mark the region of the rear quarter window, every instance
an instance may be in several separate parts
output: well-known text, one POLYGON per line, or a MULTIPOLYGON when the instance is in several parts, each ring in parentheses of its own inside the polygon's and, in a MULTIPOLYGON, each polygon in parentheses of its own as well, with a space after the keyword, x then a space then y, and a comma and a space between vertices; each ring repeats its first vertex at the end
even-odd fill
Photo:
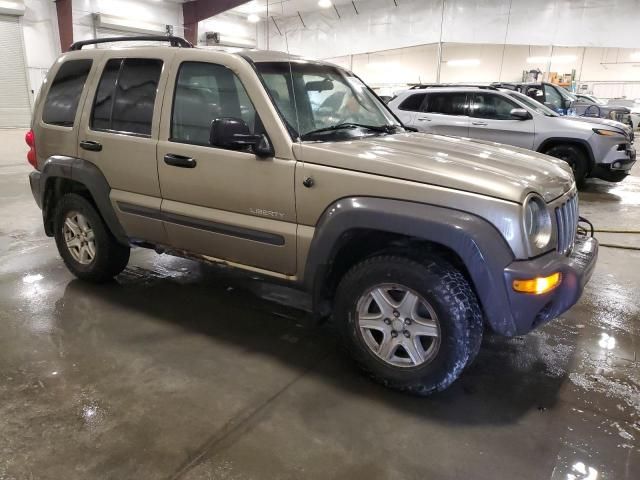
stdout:
POLYGON ((70 60, 65 62, 58 70, 46 97, 43 109, 42 118, 43 122, 47 124, 70 127, 74 125, 77 110, 82 92, 92 65, 92 60, 88 59, 83 59, 79 60, 70 60))
POLYGON ((422 104, 426 95, 425 93, 417 93, 407 97, 404 101, 402 101, 398 107, 398 109, 406 111, 410 111, 419 112, 422 104))

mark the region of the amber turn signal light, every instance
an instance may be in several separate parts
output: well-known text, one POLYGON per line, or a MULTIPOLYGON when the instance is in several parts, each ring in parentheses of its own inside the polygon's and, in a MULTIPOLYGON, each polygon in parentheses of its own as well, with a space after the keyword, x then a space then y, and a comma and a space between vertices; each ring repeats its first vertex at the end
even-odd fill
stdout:
POLYGON ((557 272, 549 276, 543 277, 538 277, 531 279, 522 279, 513 281, 513 289, 518 292, 540 295, 550 291, 557 287, 561 282, 561 273, 557 272))

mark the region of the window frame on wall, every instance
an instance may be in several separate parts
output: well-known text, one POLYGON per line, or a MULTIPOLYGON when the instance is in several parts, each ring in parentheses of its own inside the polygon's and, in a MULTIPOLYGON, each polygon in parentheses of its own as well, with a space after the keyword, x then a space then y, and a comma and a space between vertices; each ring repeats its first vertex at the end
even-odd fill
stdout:
MULTIPOLYGON (((181 75, 185 66, 198 65, 217 67, 225 70, 231 75, 236 87, 241 87, 253 111, 254 119, 253 125, 248 125, 252 134, 266 133, 259 114, 244 84, 238 75, 228 66, 221 63, 196 60, 185 60, 180 62, 178 69, 173 80, 173 87, 171 108, 171 112, 169 120, 169 133, 168 142, 190 145, 208 147, 208 148, 223 149, 219 146, 211 145, 207 136, 207 142, 189 141, 191 140, 176 137, 174 132, 175 124, 174 118, 176 111, 176 99, 178 92, 181 75)), ((245 121, 240 115, 239 117, 232 117, 245 121)), ((223 115, 218 118, 230 118, 223 115)), ((238 98, 239 106, 240 108, 240 98, 238 98)), ((212 117, 211 122, 216 119, 212 117)), ((216 78, 216 88, 218 83, 216 78)), ((210 133, 210 123, 208 133, 210 133)))
POLYGON ((93 131, 125 135, 151 139, 153 126, 153 120, 155 113, 155 104, 157 100, 159 86, 165 64, 164 60, 160 58, 142 57, 137 57, 112 57, 107 59, 103 66, 95 89, 89 121, 89 129, 93 131), (124 129, 113 128, 114 118, 114 114, 120 79, 126 67, 127 62, 142 62, 155 63, 159 67, 155 81, 155 90, 152 101, 151 115, 144 124, 148 126, 148 133, 131 131, 124 129), (98 127, 94 126, 98 96, 101 91, 101 87, 105 73, 112 62, 119 62, 119 66, 111 89, 111 104, 109 116, 109 128, 98 127))
POLYGON ((63 63, 58 70, 47 92, 42 108, 41 119, 43 123, 47 125, 72 129, 76 125, 79 115, 79 111, 80 101, 87 85, 89 76, 93 67, 93 59, 88 58, 68 60, 63 63), (81 71, 79 78, 83 78, 81 86, 74 96, 71 102, 73 113, 69 116, 73 118, 65 122, 56 122, 51 118, 46 118, 52 115, 47 113, 47 109, 50 108, 50 103, 53 99, 52 92, 55 94, 56 88, 60 84, 61 80, 60 75, 66 71, 73 63, 77 65, 84 62, 85 66, 81 71))

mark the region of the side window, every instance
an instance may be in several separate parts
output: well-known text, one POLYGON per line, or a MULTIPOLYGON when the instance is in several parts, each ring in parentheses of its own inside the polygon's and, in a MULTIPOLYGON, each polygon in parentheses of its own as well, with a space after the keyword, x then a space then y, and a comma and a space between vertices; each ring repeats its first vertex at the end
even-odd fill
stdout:
POLYGON ((91 120, 91 128, 95 130, 104 130, 135 134, 146 136, 150 136, 155 101, 159 79, 162 69, 163 61, 156 59, 148 59, 129 58, 125 59, 112 59, 108 61, 105 67, 97 89, 91 120))
POLYGON ((475 93, 471 108, 471 114, 473 117, 480 118, 500 120, 505 120, 512 119, 510 112, 515 108, 519 108, 516 104, 505 98, 495 94, 487 93, 475 93))
POLYGON ((554 88, 548 85, 544 85, 545 100, 545 104, 551 108, 555 110, 562 110, 563 106, 562 98, 559 92, 554 88))
POLYGON ((430 93, 427 98, 427 102, 423 106, 423 111, 429 113, 435 113, 460 116, 462 115, 466 115, 465 109, 466 101, 466 93, 462 92, 449 92, 447 93, 430 93))
POLYGON ((90 70, 92 65, 92 60, 88 59, 81 60, 71 60, 64 63, 58 71, 54 79, 47 95, 43 109, 42 118, 43 122, 52 125, 66 126, 70 127, 74 125, 75 118, 80 98, 90 70))
POLYGON ((422 104, 426 96, 426 93, 419 93, 408 96, 398 107, 400 110, 409 111, 419 112, 422 104))
POLYGON ((261 129, 255 109, 238 77, 227 67, 215 64, 198 62, 183 62, 180 68, 175 88, 171 128, 171 141, 208 145, 211 125, 213 120, 224 117, 231 117, 244 120, 253 134, 261 129))

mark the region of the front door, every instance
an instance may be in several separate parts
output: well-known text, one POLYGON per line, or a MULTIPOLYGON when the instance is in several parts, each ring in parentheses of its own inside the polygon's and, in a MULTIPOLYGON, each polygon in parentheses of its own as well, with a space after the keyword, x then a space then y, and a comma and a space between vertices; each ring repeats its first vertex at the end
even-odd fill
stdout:
POLYGON ((531 149, 534 141, 534 119, 518 119, 511 116, 511 110, 521 108, 519 105, 500 95, 487 91, 474 93, 470 108, 471 121, 469 128, 469 136, 473 138, 531 149))
POLYGON ((258 80, 248 64, 240 59, 231 59, 228 55, 195 51, 183 53, 172 67, 163 110, 164 114, 157 154, 157 161, 162 197, 162 218, 172 247, 280 275, 294 275, 296 270, 296 220, 294 186, 295 162, 277 142, 278 121, 261 94, 258 80), (212 146, 209 141, 212 120, 229 116, 244 121, 252 133, 266 133, 276 147, 276 155, 271 158, 259 158, 249 150, 234 150, 212 146))

